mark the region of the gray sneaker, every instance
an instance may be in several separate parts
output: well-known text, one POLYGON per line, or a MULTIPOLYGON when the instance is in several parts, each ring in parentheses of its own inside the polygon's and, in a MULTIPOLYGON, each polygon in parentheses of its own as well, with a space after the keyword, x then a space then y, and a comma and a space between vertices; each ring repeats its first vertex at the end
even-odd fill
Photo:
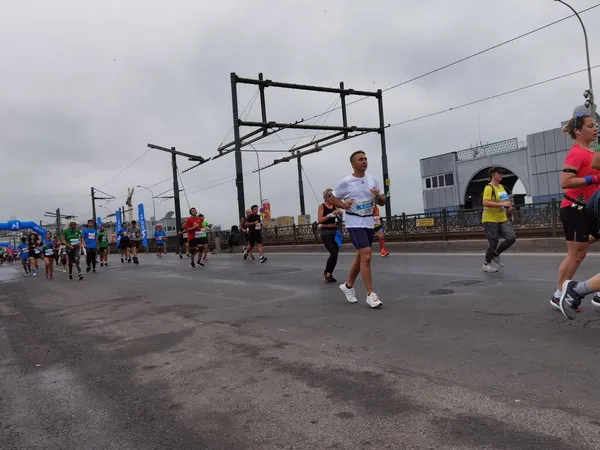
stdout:
POLYGON ((570 320, 574 320, 579 309, 579 306, 584 296, 575 291, 574 288, 577 284, 577 281, 571 280, 567 280, 563 283, 562 290, 562 294, 559 303, 561 312, 570 320))
POLYGON ((498 272, 498 269, 494 267, 490 264, 486 263, 484 263, 482 267, 483 272, 492 273, 498 272))
POLYGON ((500 268, 504 267, 504 264, 500 258, 500 256, 494 256, 492 260, 496 265, 500 268))

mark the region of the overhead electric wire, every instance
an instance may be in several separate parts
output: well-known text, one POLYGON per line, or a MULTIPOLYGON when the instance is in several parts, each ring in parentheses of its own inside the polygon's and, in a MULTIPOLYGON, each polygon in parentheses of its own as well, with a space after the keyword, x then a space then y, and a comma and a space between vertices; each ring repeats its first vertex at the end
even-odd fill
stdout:
POLYGON ((308 177, 304 168, 304 166, 301 166, 302 172, 303 172, 310 187, 317 202, 318 203, 319 203, 319 199, 308 177))
MULTIPOLYGON (((330 105, 327 110, 328 112, 324 120, 324 124, 326 122, 331 114, 331 113, 335 110, 331 108, 334 108, 340 100, 340 98, 336 97, 334 101, 330 105)), ((304 133, 298 140, 291 148, 290 150, 292 150, 309 134, 311 130, 306 130, 304 133)), ((318 133, 318 130, 313 137, 311 141, 315 139, 318 133)), ((279 140, 285 145, 284 141, 283 141, 279 135, 278 136, 279 140)), ((315 125, 319 125, 320 119, 316 121, 315 125)))
POLYGON ((184 194, 188 208, 189 209, 191 208, 187 194, 187 193, 185 190, 185 189, 180 171, 177 169, 178 174, 179 176, 179 180, 181 184, 182 188, 182 192, 183 190, 184 194))
MULTIPOLYGON (((249 101, 244 109, 239 116, 243 116, 243 115, 251 104, 253 105, 255 100, 259 93, 259 89, 256 90, 256 91, 249 101)), ((233 130, 233 125, 228 132, 219 145, 220 148, 229 136, 233 130)))
POLYGON ((151 149, 147 149, 142 155, 138 156, 134 161, 125 167, 118 173, 112 178, 107 182, 101 186, 100 185, 100 189, 103 188, 109 184, 120 175, 133 165, 139 160, 147 154, 151 149))
MULTIPOLYGON (((587 68, 565 74, 545 80, 531 84, 514 89, 490 96, 477 100, 469 102, 453 107, 414 118, 389 125, 385 128, 390 128, 413 122, 438 115, 449 112, 479 103, 504 96, 538 86, 579 74, 587 71, 587 68)), ((600 65, 596 65, 591 67, 592 70, 600 67, 600 65)))
MULTIPOLYGON (((282 141, 292 141, 300 139, 306 136, 306 132, 303 136, 299 136, 291 137, 286 138, 277 140, 265 141, 263 142, 261 139, 260 144, 263 145, 272 144, 281 142, 282 141)), ((328 134, 331 132, 329 131, 318 131, 315 135, 321 135, 328 134)))
MULTIPOLYGON (((509 39, 457 60, 404 81, 388 87, 382 90, 384 93, 438 72, 466 61, 491 51, 525 37, 577 16, 573 14, 562 18, 509 39)), ((582 10, 577 13, 582 14, 594 9, 600 7, 600 3, 598 3, 582 10)), ((348 106, 358 103, 370 97, 363 97, 345 104, 348 106)), ((308 121, 329 113, 329 111, 326 111, 306 119, 308 121)), ((334 110, 341 109, 341 106, 333 109, 334 110)))
MULTIPOLYGON (((236 177, 226 177, 226 178, 215 180, 210 181, 206 183, 203 184, 207 185, 205 184, 215 183, 203 188, 190 191, 186 192, 191 195, 192 194, 204 191, 236 180, 236 177)), ((252 171, 248 171, 243 174, 243 177, 252 173, 252 171)))

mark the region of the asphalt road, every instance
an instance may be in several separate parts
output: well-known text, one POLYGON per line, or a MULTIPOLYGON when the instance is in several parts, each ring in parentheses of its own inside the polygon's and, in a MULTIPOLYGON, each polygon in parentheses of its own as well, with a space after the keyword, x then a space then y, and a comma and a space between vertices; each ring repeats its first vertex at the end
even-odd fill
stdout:
MULTIPOLYGON (((586 302, 577 320, 570 322, 548 304, 560 255, 507 255, 505 271, 494 275, 481 273, 481 255, 396 255, 374 261, 375 287, 385 306, 376 311, 366 307, 362 286, 357 286, 360 302, 351 306, 336 286, 319 281, 325 255, 272 254, 266 264, 242 260, 240 255, 214 256, 204 269, 192 269, 173 255, 160 259, 142 254, 140 267, 112 260, 110 267, 72 283, 60 272, 54 281, 23 276, 17 266, 0 268, 0 449, 447 449, 600 449, 600 313, 586 302)), ((592 256, 582 266, 581 278, 600 268, 600 257, 592 256)), ((335 275, 342 281, 351 255, 343 255, 335 275)))

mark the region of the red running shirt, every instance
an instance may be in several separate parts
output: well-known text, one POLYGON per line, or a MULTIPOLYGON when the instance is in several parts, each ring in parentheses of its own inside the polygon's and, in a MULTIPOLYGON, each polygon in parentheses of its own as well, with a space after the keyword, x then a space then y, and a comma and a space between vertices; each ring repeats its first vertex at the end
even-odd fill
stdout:
POLYGON ((193 224, 197 223, 199 226, 193 231, 187 231, 188 241, 195 239, 195 234, 196 232, 201 230, 202 224, 204 219, 200 217, 189 217, 186 221, 183 227, 187 230, 195 225, 193 224))
MULTIPOLYGON (((594 152, 575 144, 567 154, 564 164, 566 166, 574 167, 577 171, 576 178, 582 178, 588 175, 600 175, 600 171, 592 168, 591 165, 594 154, 594 152)), ((600 185, 591 185, 578 188, 568 189, 565 190, 565 194, 571 198, 576 199, 581 196, 584 200, 587 200, 599 189, 600 185)), ((562 208, 571 206, 573 202, 564 198, 563 199, 560 206, 562 208)))

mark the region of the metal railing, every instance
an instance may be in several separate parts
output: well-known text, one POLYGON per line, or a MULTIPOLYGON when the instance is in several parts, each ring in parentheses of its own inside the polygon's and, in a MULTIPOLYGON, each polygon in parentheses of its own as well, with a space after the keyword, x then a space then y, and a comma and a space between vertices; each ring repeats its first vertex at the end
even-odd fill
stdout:
MULTIPOLYGON (((389 222, 382 218, 385 230, 385 241, 418 241, 474 239, 483 239, 484 235, 481 221, 482 209, 478 209, 451 211, 443 211, 435 213, 404 214, 393 216, 389 222)), ((559 201, 542 203, 535 203, 516 206, 511 218, 518 237, 556 237, 562 233, 562 226, 559 217, 559 201)), ((317 244, 321 243, 319 228, 314 224, 265 227, 262 232, 264 245, 292 245, 317 244)), ((212 252, 216 247, 216 241, 218 238, 221 251, 230 251, 229 241, 230 231, 218 231, 210 234, 209 243, 212 252)), ((180 240, 170 236, 167 240, 167 251, 174 252, 180 240)), ((154 251, 154 243, 152 238, 149 242, 149 251, 154 251)), ((346 230, 342 229, 345 240, 349 240, 346 230)))

